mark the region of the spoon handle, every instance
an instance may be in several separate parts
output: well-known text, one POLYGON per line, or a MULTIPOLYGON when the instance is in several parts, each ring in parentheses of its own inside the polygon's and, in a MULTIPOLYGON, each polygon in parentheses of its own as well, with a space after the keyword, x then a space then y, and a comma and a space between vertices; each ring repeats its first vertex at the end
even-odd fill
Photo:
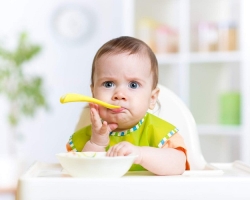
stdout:
POLYGON ((60 98, 60 102, 62 103, 75 102, 89 102, 97 104, 107 108, 113 109, 118 108, 120 108, 120 106, 113 105, 94 98, 82 95, 73 93, 69 93, 69 94, 64 95, 60 98))

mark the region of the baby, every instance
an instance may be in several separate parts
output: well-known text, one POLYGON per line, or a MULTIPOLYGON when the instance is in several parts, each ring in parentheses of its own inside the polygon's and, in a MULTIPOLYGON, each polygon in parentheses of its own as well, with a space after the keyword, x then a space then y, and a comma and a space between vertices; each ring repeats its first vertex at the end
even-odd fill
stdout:
POLYGON ((186 148, 182 137, 179 135, 178 130, 175 126, 147 112, 149 108, 153 110, 157 102, 159 92, 158 83, 158 65, 156 57, 150 48, 142 41, 132 37, 125 36, 110 40, 106 43, 97 51, 92 64, 91 89, 93 97, 99 99, 108 103, 121 106, 121 108, 115 109, 110 109, 94 104, 90 103, 90 113, 91 125, 83 128, 73 134, 66 146, 68 151, 107 151, 107 156, 125 156, 131 154, 139 155, 130 169, 133 171, 146 170, 158 175, 178 175, 189 169, 186 153, 186 148))

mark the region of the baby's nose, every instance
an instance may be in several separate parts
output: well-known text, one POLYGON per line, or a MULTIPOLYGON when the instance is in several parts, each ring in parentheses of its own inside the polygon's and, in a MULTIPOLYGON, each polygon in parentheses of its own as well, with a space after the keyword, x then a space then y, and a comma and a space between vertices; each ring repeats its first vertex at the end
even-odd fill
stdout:
POLYGON ((113 100, 126 100, 126 98, 125 94, 121 91, 119 91, 115 92, 115 94, 113 96, 113 100))

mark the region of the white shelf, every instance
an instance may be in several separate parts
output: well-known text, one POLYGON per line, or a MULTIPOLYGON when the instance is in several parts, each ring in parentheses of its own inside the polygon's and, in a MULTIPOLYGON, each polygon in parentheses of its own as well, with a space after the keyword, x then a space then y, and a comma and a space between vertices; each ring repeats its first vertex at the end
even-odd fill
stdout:
MULTIPOLYGON (((241 55, 241 53, 237 51, 233 51, 235 52, 219 52, 199 53, 191 53, 187 56, 189 57, 188 62, 191 63, 223 63, 240 62, 242 58, 241 55)), ((185 59, 186 60, 183 59, 181 54, 179 53, 171 53, 169 54, 156 54, 156 55, 158 62, 159 65, 170 64, 177 64, 182 62, 183 61, 188 61, 185 59)))
POLYGON ((180 61, 180 55, 178 54, 156 54, 156 55, 158 62, 159 65, 172 64, 176 64, 180 63, 181 59, 180 61))
POLYGON ((235 136, 240 135, 241 131, 242 131, 242 127, 241 126, 227 125, 213 125, 209 124, 211 125, 199 125, 197 126, 198 130, 198 133, 201 135, 224 135, 235 136))
POLYGON ((138 22, 143 18, 150 18, 166 25, 177 29, 179 33, 178 46, 179 52, 166 54, 157 54, 161 80, 161 84, 165 85, 175 91, 189 107, 199 125, 198 130, 201 136, 210 135, 221 135, 227 137, 233 137, 238 136, 240 143, 238 147, 241 160, 250 163, 250 125, 249 121, 250 117, 250 81, 249 77, 250 71, 250 58, 249 54, 250 44, 250 24, 249 22, 250 14, 249 10, 250 6, 250 0, 229 0, 231 1, 219 0, 204 1, 196 0, 163 0, 159 1, 147 0, 123 0, 124 6, 123 18, 125 27, 124 35, 138 36, 138 22), (211 22, 217 24, 226 19, 235 21, 237 25, 236 50, 224 52, 218 51, 212 51, 207 53, 197 52, 198 41, 197 24, 203 21, 211 22), (219 105, 217 101, 225 86, 229 90, 233 90, 237 89, 240 93, 241 99, 241 124, 238 126, 228 126, 218 125, 219 111, 219 105), (230 15, 229 2, 233 3, 231 7, 234 15, 230 15), (128 10, 132 11, 130 16, 128 10))
POLYGON ((240 52, 236 51, 234 52, 218 52, 200 53, 191 53, 190 56, 190 63, 218 63, 222 62, 226 63, 233 62, 237 62, 241 61, 241 56, 240 52))

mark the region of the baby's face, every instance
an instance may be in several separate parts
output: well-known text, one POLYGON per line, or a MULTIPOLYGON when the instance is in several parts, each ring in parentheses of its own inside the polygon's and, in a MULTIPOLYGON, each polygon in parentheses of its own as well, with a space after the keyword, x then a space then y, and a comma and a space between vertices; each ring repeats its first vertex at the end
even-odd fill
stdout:
POLYGON ((143 118, 148 109, 153 109, 158 96, 158 89, 152 90, 153 77, 151 71, 151 64, 149 58, 145 56, 141 56, 133 54, 129 56, 126 52, 121 54, 111 55, 102 55, 97 61, 94 76, 94 85, 92 89, 93 96, 96 98, 112 104, 121 106, 121 108, 113 110, 102 107, 99 110, 101 118, 109 123, 115 123, 119 125, 116 131, 125 130, 132 127, 137 124, 139 120, 143 118))

